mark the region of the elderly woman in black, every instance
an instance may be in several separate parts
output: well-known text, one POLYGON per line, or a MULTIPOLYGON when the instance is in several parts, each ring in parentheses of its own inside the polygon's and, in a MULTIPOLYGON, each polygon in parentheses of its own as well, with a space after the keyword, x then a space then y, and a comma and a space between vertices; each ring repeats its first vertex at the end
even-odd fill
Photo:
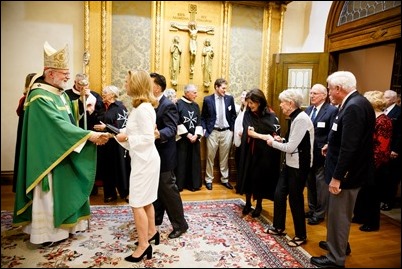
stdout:
MULTIPOLYGON (((104 202, 107 203, 112 202, 117 200, 117 191, 121 198, 128 202, 129 186, 129 177, 131 169, 130 161, 130 157, 126 149, 119 145, 115 139, 111 139, 103 146, 98 148, 98 155, 100 166, 100 173, 103 182, 104 202)), ((126 108, 122 102, 118 100, 119 94, 119 89, 113 85, 108 85, 103 88, 102 93, 102 98, 106 108, 106 111, 101 120, 100 124, 95 125, 94 129, 98 131, 107 131, 106 124, 111 125, 117 129, 121 129, 126 127, 128 112, 126 108)))
POLYGON ((274 212, 273 227, 268 228, 266 232, 270 234, 280 236, 285 235, 287 196, 289 196, 289 203, 294 223, 295 235, 288 243, 289 246, 296 247, 306 243, 307 239, 304 206, 304 197, 303 192, 306 182, 309 170, 312 165, 313 157, 314 127, 312 122, 308 115, 300 109, 303 99, 301 92, 297 89, 289 89, 279 93, 280 107, 284 115, 290 117, 290 125, 288 133, 284 139, 279 136, 270 136, 267 140, 267 144, 271 147, 278 149, 286 153, 284 165, 281 172, 275 192, 274 203, 274 212))
POLYGON ((259 89, 252 89, 247 94, 245 98, 247 103, 247 107, 244 113, 243 124, 243 130, 240 147, 239 168, 236 188, 236 192, 240 194, 246 194, 246 204, 243 210, 243 215, 252 212, 252 217, 258 217, 262 210, 262 199, 268 199, 273 200, 276 185, 279 173, 280 161, 280 151, 267 146, 266 141, 269 135, 276 135, 280 129, 279 121, 273 111, 268 107, 266 99, 263 92, 259 89), (252 199, 256 200, 256 208, 252 211, 252 199))

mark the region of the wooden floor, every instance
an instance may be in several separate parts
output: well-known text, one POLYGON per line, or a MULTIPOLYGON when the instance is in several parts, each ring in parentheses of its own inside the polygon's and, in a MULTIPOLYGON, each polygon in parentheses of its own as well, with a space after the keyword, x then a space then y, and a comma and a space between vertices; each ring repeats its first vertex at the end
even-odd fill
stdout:
MULTIPOLYGON (((352 224, 350 238, 350 243, 352 251, 351 255, 346 258, 346 267, 351 268, 401 268, 401 227, 400 222, 392 219, 382 214, 381 219, 381 226, 380 231, 374 232, 362 232, 358 229, 360 225, 356 224, 352 224)), ((222 199, 239 198, 245 198, 237 194, 236 195, 234 190, 229 190, 218 183, 214 183, 212 191, 207 190, 204 185, 201 190, 196 192, 192 192, 185 190, 181 193, 183 201, 192 201, 222 199)), ((308 242, 302 247, 313 256, 324 255, 326 252, 318 247, 318 242, 326 239, 326 224, 324 222, 316 226, 307 225, 307 232, 308 242)), ((11 190, 11 185, 1 185, 1 210, 13 210, 14 196, 11 190)), ((273 211, 273 202, 268 200, 264 200, 263 205, 263 215, 272 221, 273 211)), ((290 237, 294 237, 294 230, 289 208, 289 205, 286 224, 286 231, 290 237)), ((101 187, 99 194, 95 196, 91 196, 91 205, 103 205, 103 195, 101 187)), ((123 200, 119 200, 110 204, 126 204, 123 200)))

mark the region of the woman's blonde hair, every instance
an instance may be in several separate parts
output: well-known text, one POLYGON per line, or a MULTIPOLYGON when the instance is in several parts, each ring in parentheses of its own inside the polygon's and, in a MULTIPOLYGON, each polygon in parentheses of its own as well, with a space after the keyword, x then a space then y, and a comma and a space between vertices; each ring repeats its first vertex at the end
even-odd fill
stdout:
POLYGON ((134 108, 138 107, 141 103, 145 102, 149 102, 154 107, 158 107, 158 102, 153 93, 153 83, 149 73, 143 70, 128 70, 128 77, 127 82, 128 86, 127 90, 127 94, 132 97, 132 104, 134 108))
POLYGON ((375 111, 380 112, 378 111, 383 111, 386 107, 386 101, 384 97, 384 93, 380 91, 374 90, 376 91, 368 91, 364 93, 364 97, 370 102, 373 107, 375 111))

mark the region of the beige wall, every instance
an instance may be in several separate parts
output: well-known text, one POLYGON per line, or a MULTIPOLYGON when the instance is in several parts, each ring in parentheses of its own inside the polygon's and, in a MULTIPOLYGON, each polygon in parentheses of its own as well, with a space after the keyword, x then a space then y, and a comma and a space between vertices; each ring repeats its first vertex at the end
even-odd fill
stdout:
MULTIPOLYGON (((72 75, 82 71, 82 59, 84 43, 84 1, 75 1, 71 2, 57 1, 46 2, 40 1, 29 2, 25 1, 1 1, 1 66, 1 171, 13 171, 15 143, 18 118, 15 111, 19 100, 22 94, 26 74, 33 72, 40 72, 43 67, 43 43, 47 41, 58 50, 68 43, 70 47, 71 71, 72 75)), ((284 30, 282 40, 282 53, 319 52, 323 52, 326 20, 332 2, 293 1, 287 7, 284 20, 284 30)), ((378 63, 371 63, 372 66, 378 66, 378 63)), ((69 85, 72 86, 72 78, 69 85)))
POLYGON ((390 44, 372 48, 364 49, 340 54, 339 58, 338 69, 351 71, 355 74, 357 81, 357 87, 360 93, 372 90, 377 90, 384 91, 390 88, 392 71, 395 51, 395 44, 390 44))
POLYGON ((43 45, 46 40, 56 49, 64 48, 65 44, 69 45, 72 75, 82 70, 84 10, 82 1, 45 1, 35 1, 31 2, 25 1, 1 1, 1 171, 13 171, 17 123, 16 107, 23 91, 26 74, 34 72, 41 72, 43 68, 43 45))

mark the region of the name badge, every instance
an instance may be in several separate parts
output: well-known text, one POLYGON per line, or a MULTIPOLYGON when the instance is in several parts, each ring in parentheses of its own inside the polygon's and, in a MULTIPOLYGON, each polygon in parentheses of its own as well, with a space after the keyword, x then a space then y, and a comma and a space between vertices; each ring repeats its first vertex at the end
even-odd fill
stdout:
POLYGON ((332 129, 333 131, 337 131, 337 124, 335 123, 333 123, 332 129))
POLYGON ((325 122, 317 122, 317 127, 320 128, 325 128, 325 122))

